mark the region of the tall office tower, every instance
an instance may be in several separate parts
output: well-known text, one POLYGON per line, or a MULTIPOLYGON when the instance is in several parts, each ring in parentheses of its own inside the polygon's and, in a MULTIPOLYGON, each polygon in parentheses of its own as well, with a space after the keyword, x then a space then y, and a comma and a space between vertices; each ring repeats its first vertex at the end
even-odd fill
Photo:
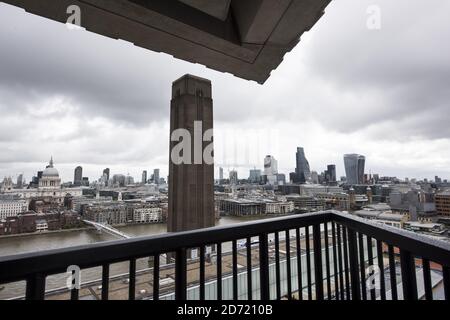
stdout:
POLYGON ((269 185, 276 185, 278 181, 277 179, 278 169, 278 162, 273 156, 269 155, 267 155, 264 160, 264 174, 269 185))
POLYGON ((358 184, 362 184, 364 180, 365 158, 364 156, 357 154, 345 154, 344 157, 344 162, 346 174, 347 184, 352 185, 358 184))
POLYGON ((158 185, 160 182, 160 169, 154 169, 153 177, 154 183, 158 185))
POLYGON ((82 172, 83 171, 81 166, 79 166, 75 168, 74 175, 74 185, 77 186, 81 186, 83 181, 83 177, 82 172))
POLYGON ((311 182, 314 184, 319 184, 319 176, 317 172, 316 171, 312 171, 311 174, 311 182))
POLYGON ((190 75, 185 75, 173 83, 172 90, 170 124, 171 142, 170 140, 168 229, 169 232, 175 232, 210 227, 215 225, 214 197, 214 171, 212 130, 213 126, 213 106, 211 82, 209 80, 190 75))
POLYGON ((103 170, 103 174, 106 175, 106 178, 108 182, 110 178, 110 170, 111 169, 107 168, 103 170))
POLYGON ((358 160, 358 183, 364 183, 365 164, 365 158, 363 155, 359 155, 358 160))
POLYGON ((336 172, 336 165, 328 165, 327 168, 328 182, 330 182, 332 183, 337 181, 336 172))
POLYGON ((273 156, 269 155, 267 155, 264 160, 264 175, 268 176, 270 175, 274 175, 278 174, 278 162, 273 156))
POLYGON ((219 167, 219 182, 222 183, 223 179, 223 168, 221 167, 219 167))
POLYGON ((250 170, 249 178, 249 182, 252 183, 259 183, 261 180, 261 170, 255 168, 250 170))
POLYGON ((238 172, 234 170, 233 170, 229 172, 229 177, 230 185, 237 185, 238 183, 238 172))
POLYGON ((311 174, 310 169, 309 163, 305 156, 304 150, 301 146, 297 148, 296 157, 296 169, 297 181, 295 182, 303 183, 310 179, 311 174))
POLYGON ((145 169, 142 173, 142 178, 141 182, 142 184, 146 184, 147 182, 147 172, 145 169))
POLYGON ((23 174, 19 174, 18 178, 17 176, 17 181, 16 188, 18 189, 22 189, 23 187, 23 174))

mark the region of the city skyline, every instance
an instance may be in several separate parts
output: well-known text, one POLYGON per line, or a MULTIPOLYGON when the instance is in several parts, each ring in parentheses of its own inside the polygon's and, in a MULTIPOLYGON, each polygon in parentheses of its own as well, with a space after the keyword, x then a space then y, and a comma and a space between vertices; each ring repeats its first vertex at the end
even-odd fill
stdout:
MULTIPOLYGON (((98 182, 103 176, 106 165, 96 165, 95 168, 102 168, 98 172, 88 165, 79 164, 69 167, 69 164, 64 164, 56 163, 61 177, 62 183, 74 182, 74 176, 75 172, 78 168, 82 168, 82 178, 87 177, 90 182, 98 182), (86 175, 85 172, 91 172, 91 175, 86 175)), ((264 161, 269 156, 266 156, 259 166, 249 166, 244 168, 234 167, 224 168, 216 163, 214 166, 214 176, 216 180, 220 180, 220 169, 223 169, 224 176, 228 176, 232 172, 237 172, 240 180, 244 180, 249 178, 249 172, 251 178, 251 172, 255 170, 264 174, 264 161)), ((167 172, 163 170, 151 166, 147 168, 135 167, 133 173, 128 170, 123 169, 119 167, 115 167, 117 171, 113 170, 110 165, 110 179, 115 175, 131 176, 135 181, 140 182, 144 171, 154 173, 147 176, 149 181, 151 176, 158 172, 158 179, 161 178, 167 179, 167 175, 161 175, 160 172, 167 172)), ((42 163, 36 163, 37 167, 29 170, 29 175, 23 171, 13 174, 6 174, 0 177, 0 182, 5 178, 13 178, 14 184, 17 178, 22 179, 29 183, 33 177, 35 177, 38 171, 43 171, 45 168, 45 161, 42 163)), ((435 175, 429 177, 425 177, 390 175, 385 174, 381 172, 374 172, 366 166, 364 170, 363 174, 376 174, 382 177, 395 177, 401 180, 408 179, 415 179, 419 181, 426 179, 433 182, 437 177, 441 180, 450 180, 450 177, 435 175)), ((345 157, 355 154, 344 154, 341 160, 342 164, 329 164, 324 168, 317 168, 311 165, 311 172, 319 173, 333 166, 336 171, 336 180, 340 181, 341 177, 347 177, 345 166, 345 157)), ((290 172, 295 171, 295 165, 291 168, 286 169, 286 171, 278 170, 279 173, 288 176, 290 172)), ((356 156, 362 156, 367 163, 367 158, 361 155, 356 154, 356 156)), ((278 161, 276 161, 278 168, 278 161)))
POLYGON ((450 164, 450 142, 447 130, 448 114, 445 109, 448 94, 443 85, 448 77, 448 57, 449 47, 440 40, 449 29, 445 18, 440 18, 450 5, 440 0, 431 8, 418 1, 378 2, 383 11, 382 29, 370 32, 366 26, 368 0, 349 4, 335 1, 326 9, 327 19, 319 21, 313 30, 302 38, 302 45, 293 50, 264 86, 174 59, 170 56, 149 52, 118 41, 112 41, 87 32, 69 30, 63 26, 1 3, 0 17, 7 31, 0 35, 4 48, 0 54, 4 63, 0 78, 0 110, 4 116, 0 121, 1 146, 4 151, 0 156, 0 177, 23 173, 27 181, 47 161, 49 155, 54 155, 64 181, 72 180, 74 167, 81 165, 89 179, 98 179, 106 165, 115 173, 130 174, 139 180, 143 169, 161 168, 161 177, 167 177, 169 109, 166 102, 170 95, 170 81, 185 73, 193 73, 212 80, 215 85, 215 127, 216 161, 226 172, 234 168, 244 177, 255 166, 261 169, 263 156, 272 153, 279 162, 279 171, 288 174, 296 166, 291 152, 299 145, 305 148, 312 170, 320 172, 330 163, 336 163, 338 178, 344 175, 342 155, 353 151, 367 156, 367 170, 389 176, 432 179, 436 175, 448 179, 450 164), (262 130, 274 128, 278 142, 262 146, 253 154, 256 159, 241 167, 242 161, 234 161, 233 146, 226 143, 247 132, 242 129, 262 130), (325 53, 337 46, 341 47, 340 54, 332 57, 325 53), (414 70, 428 74, 422 81, 414 81, 421 74, 411 75, 414 70), (120 90, 124 80, 130 83, 130 90, 120 90), (430 36, 436 28, 442 31, 439 37, 430 36), (347 58, 353 55, 349 48, 360 58, 356 60, 347 58), (90 51, 91 44, 95 44, 96 54, 90 51), (411 20, 422 21, 415 25, 410 25, 411 20), (343 9, 348 19, 341 20, 343 9), (410 12, 405 18, 404 7, 410 12), (160 75, 156 81, 152 74, 160 75))

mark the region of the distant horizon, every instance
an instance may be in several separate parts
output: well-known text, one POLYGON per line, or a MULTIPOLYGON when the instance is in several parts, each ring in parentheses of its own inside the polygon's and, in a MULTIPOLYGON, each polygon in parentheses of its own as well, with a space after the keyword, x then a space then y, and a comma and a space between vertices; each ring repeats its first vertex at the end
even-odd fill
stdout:
MULTIPOLYGON (((139 165, 131 169, 123 170, 118 169, 118 166, 106 166, 87 164, 81 164, 67 163, 59 164, 56 157, 53 157, 55 163, 55 167, 58 171, 60 175, 62 183, 66 183, 73 182, 74 178, 74 171, 76 167, 81 166, 83 169, 83 177, 88 177, 90 182, 97 181, 101 178, 104 169, 110 168, 110 178, 117 174, 129 175, 134 179, 136 184, 142 180, 142 171, 147 170, 147 178, 150 179, 154 169, 160 169, 160 177, 167 180, 167 174, 162 174, 169 170, 160 167, 156 167, 148 169, 139 169, 139 165), (98 168, 103 168, 98 171, 98 177, 95 177, 93 172, 97 172, 98 168), (86 169, 90 173, 86 176, 86 169)), ((263 163, 260 167, 256 166, 242 167, 231 167, 227 168, 223 167, 224 171, 224 179, 228 179, 228 175, 229 171, 234 170, 238 171, 238 176, 239 180, 244 180, 248 178, 250 170, 256 169, 264 172, 263 163)), ((12 177, 14 184, 18 176, 22 173, 27 183, 31 182, 32 177, 36 175, 38 171, 43 171, 48 163, 48 161, 42 164, 42 167, 33 171, 29 169, 26 171, 19 171, 15 174, 4 174, 0 175, 0 184, 5 177, 12 177)), ((436 174, 428 177, 404 177, 397 175, 386 174, 375 172, 371 172, 371 174, 379 174, 380 177, 395 177, 401 180, 405 180, 405 178, 421 181, 428 178, 428 181, 434 181, 436 174)), ((285 174, 287 184, 289 181, 289 173, 296 171, 294 166, 291 171, 285 171, 279 170, 279 174, 285 174)), ((215 179, 218 179, 220 165, 215 165, 215 179)), ((341 177, 345 177, 345 172, 342 174, 337 174, 337 179, 339 182, 341 177)), ((319 171, 312 168, 310 172, 315 171, 320 175, 326 168, 319 171)), ((436 175, 443 180, 450 180, 448 177, 436 175)), ((29 163, 29 165, 39 165, 39 163, 29 163)), ((370 172, 366 170, 366 175, 370 172)), ((336 164, 337 169, 340 166, 336 164)), ((343 165, 342 163, 342 170, 344 170, 343 165)))

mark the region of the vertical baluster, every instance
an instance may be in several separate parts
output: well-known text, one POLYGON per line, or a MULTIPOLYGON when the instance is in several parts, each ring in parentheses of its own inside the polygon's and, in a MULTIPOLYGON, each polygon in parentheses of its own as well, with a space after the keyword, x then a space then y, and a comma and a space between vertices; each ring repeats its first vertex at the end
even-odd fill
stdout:
POLYGON ((217 245, 217 300, 222 300, 222 245, 223 244, 219 243, 217 245))
POLYGON ((296 243, 297 263, 298 283, 298 289, 299 301, 303 300, 303 286, 302 275, 301 256, 301 245, 300 230, 298 227, 296 230, 296 243))
POLYGON ((384 267, 383 254, 382 247, 382 243, 380 240, 376 240, 377 246, 378 268, 379 266, 380 272, 380 294, 381 300, 386 300, 386 289, 385 284, 384 267))
POLYGON ((238 275, 237 256, 237 240, 233 240, 232 243, 232 258, 233 262, 232 264, 233 282, 232 280, 233 288, 233 300, 238 300, 238 275))
POLYGON ((396 271, 396 266, 394 254, 394 249, 392 245, 388 245, 389 262, 390 274, 391 290, 391 294, 392 300, 398 300, 397 287, 397 281, 396 276, 397 278, 396 271))
POLYGON ((135 295, 136 275, 136 258, 135 260, 134 258, 129 261, 129 300, 135 300, 135 295))
POLYGON ((337 252, 336 235, 336 231, 335 224, 336 223, 332 222, 332 236, 333 256, 333 266, 334 276, 335 292, 335 296, 336 300, 340 300, 339 291, 339 286, 338 265, 337 252))
POLYGON ((323 285, 323 281, 322 260, 321 237, 320 224, 313 225, 313 234, 314 256, 315 281, 316 295, 316 300, 324 300, 323 285))
POLYGON ((247 265, 247 297, 250 302, 252 299, 252 261, 251 242, 251 237, 248 237, 246 241, 246 245, 247 253, 246 251, 247 265))
POLYGON ((269 281, 269 270, 268 247, 268 243, 267 245, 268 238, 267 234, 263 234, 259 236, 259 248, 260 270, 260 284, 261 300, 270 300, 269 281))
POLYGON ((71 300, 75 300, 73 301, 79 300, 79 290, 75 288, 71 290, 71 300))
POLYGON ((445 296, 445 300, 450 301, 450 268, 446 266, 442 266, 443 275, 443 279, 445 296))
POLYGON ((288 300, 291 300, 292 298, 292 292, 291 265, 290 246, 290 237, 289 230, 286 230, 285 235, 286 241, 285 239, 286 249, 286 256, 287 270, 286 268, 287 274, 287 284, 288 300))
POLYGON ((179 301, 186 300, 186 296, 187 280, 186 276, 187 268, 187 263, 186 259, 187 257, 185 248, 181 248, 176 251, 175 272, 175 299, 179 301))
POLYGON ((358 249, 356 235, 354 230, 348 229, 349 254, 350 262, 350 267, 351 289, 351 296, 353 300, 361 300, 360 288, 360 284, 358 258, 358 249))
POLYGON ((424 284, 425 294, 426 300, 430 301, 433 300, 432 285, 431 280, 430 263, 428 259, 422 259, 423 269, 424 284))
POLYGON ((279 247, 279 236, 278 232, 275 232, 275 259, 276 279, 276 299, 279 300, 281 299, 281 289, 280 270, 280 266, 279 247))
POLYGON ((418 298, 417 288, 416 275, 415 263, 414 258, 410 252, 400 249, 400 255, 402 275, 403 299, 406 300, 417 300, 418 298))
POLYGON ((366 276, 365 271, 365 259, 364 246, 363 235, 360 233, 358 233, 358 237, 359 257, 360 268, 361 278, 361 282, 362 300, 367 300, 366 276))
MULTIPOLYGON (((373 258, 372 241, 372 238, 368 236, 366 237, 367 241, 368 259, 368 265, 372 267, 373 269, 374 265, 373 258)), ((376 300, 376 293, 375 288, 373 285, 372 288, 371 287, 370 292, 371 300, 376 300)))
POLYGON ((331 282, 330 265, 329 248, 328 229, 328 225, 326 221, 324 224, 324 240, 325 250, 326 268, 327 288, 327 299, 331 301, 331 282))
POLYGON ((109 264, 104 264, 102 267, 102 297, 101 295, 102 300, 108 300, 109 296, 109 264))
POLYGON ((340 299, 343 300, 345 299, 344 293, 345 294, 343 274, 343 265, 342 250, 341 231, 339 223, 338 225, 337 223, 336 228, 338 247, 338 259, 339 273, 340 299))
POLYGON ((200 266, 200 291, 200 299, 201 301, 205 300, 205 246, 201 246, 200 249, 200 262, 199 260, 200 266))
POLYGON ((310 240, 309 227, 305 227, 305 244, 306 248, 307 266, 307 282, 308 286, 307 291, 308 289, 308 300, 312 300, 312 282, 311 267, 310 246, 310 240))
POLYGON ((160 273, 160 255, 158 254, 157 253, 154 257, 153 280, 153 300, 155 301, 159 300, 159 293, 160 273))
POLYGON ((346 299, 349 300, 351 299, 350 281, 349 272, 349 263, 348 248, 347 233, 347 229, 346 227, 342 227, 343 238, 344 258, 344 267, 345 275, 346 295, 346 299))
POLYGON ((44 275, 40 274, 35 274, 33 275, 27 279, 26 284, 26 300, 44 300, 45 296, 46 278, 44 275))

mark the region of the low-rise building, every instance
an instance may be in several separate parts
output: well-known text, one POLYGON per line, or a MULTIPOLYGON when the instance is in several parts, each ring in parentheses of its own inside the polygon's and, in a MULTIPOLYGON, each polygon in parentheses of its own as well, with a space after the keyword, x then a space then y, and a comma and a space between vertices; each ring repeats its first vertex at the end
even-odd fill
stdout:
POLYGON ((265 202, 256 200, 240 199, 224 199, 220 201, 220 210, 226 214, 238 216, 261 215, 265 213, 265 202))
POLYGON ((443 216, 450 216, 450 191, 445 191, 447 192, 437 193, 435 196, 436 211, 438 215, 443 216))
POLYGON ((0 199, 0 220, 3 220, 9 217, 15 217, 21 213, 28 211, 28 206, 27 201, 10 198, 11 199, 0 199))
POLYGON ((83 215, 83 219, 103 224, 116 225, 121 225, 127 223, 127 209, 125 204, 121 203, 113 202, 108 203, 101 203, 99 204, 95 203, 87 205, 84 211, 83 215))
POLYGON ((136 223, 159 223, 163 221, 162 214, 162 210, 161 208, 153 207, 143 207, 141 208, 134 208, 133 213, 133 222, 136 223))
POLYGON ((265 211, 266 214, 284 214, 291 213, 295 210, 293 201, 289 201, 287 202, 266 202, 265 211))
POLYGON ((372 210, 365 209, 363 210, 359 210, 353 212, 356 216, 386 225, 399 228, 403 228, 405 223, 409 220, 409 215, 403 214, 396 214, 388 211, 372 210))
POLYGON ((287 200, 294 203, 294 205, 295 209, 306 212, 309 212, 322 211, 326 209, 326 201, 317 197, 312 196, 300 195, 294 195, 290 196, 287 196, 287 200))
POLYGON ((326 209, 333 209, 341 211, 348 211, 350 202, 349 201, 349 196, 347 193, 341 192, 343 193, 321 193, 316 195, 317 199, 324 200, 325 202, 326 209))
POLYGON ((416 232, 439 236, 440 236, 444 235, 447 231, 445 227, 445 225, 437 223, 428 223, 412 222, 408 222, 406 223, 405 224, 405 229, 416 232))

